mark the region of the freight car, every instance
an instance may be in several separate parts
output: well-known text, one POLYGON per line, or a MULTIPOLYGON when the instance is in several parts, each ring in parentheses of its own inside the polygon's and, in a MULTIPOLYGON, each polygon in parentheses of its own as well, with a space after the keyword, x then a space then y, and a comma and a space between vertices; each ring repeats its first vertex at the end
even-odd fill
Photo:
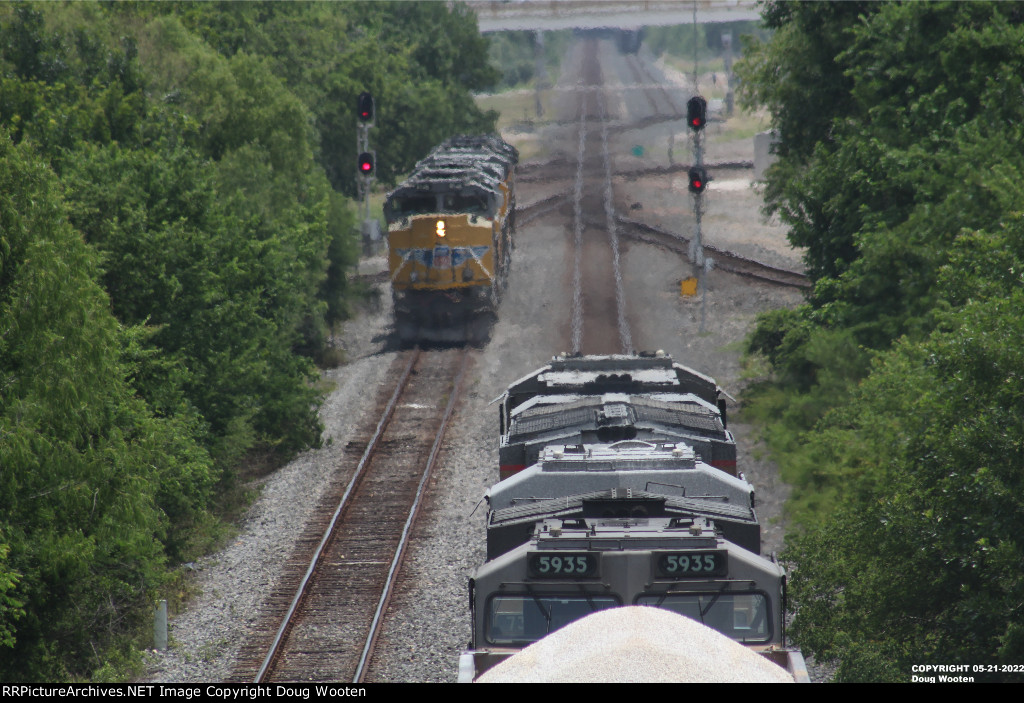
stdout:
POLYGON ((798 680, 806 680, 806 669, 799 651, 786 646, 784 617, 786 592, 784 570, 774 560, 763 558, 723 538, 709 521, 702 518, 589 518, 566 520, 554 518, 538 522, 532 540, 478 567, 469 582, 472 629, 470 648, 460 656, 459 681, 471 681, 492 666, 561 627, 598 610, 631 605, 665 608, 702 623, 785 667, 798 680))
POLYGON ((496 318, 499 297, 507 279, 513 243, 515 208, 515 170, 519 152, 496 135, 453 137, 434 149, 427 157, 417 163, 409 178, 387 196, 384 209, 388 230, 388 256, 397 336, 404 342, 479 343, 485 341, 496 318))
POLYGON ((701 460, 727 473, 736 475, 736 441, 726 425, 726 395, 713 379, 675 362, 663 352, 636 355, 584 356, 555 356, 550 363, 513 383, 500 398, 499 479, 506 479, 536 462, 544 447, 554 444, 604 444, 624 440, 641 440, 649 442, 682 442, 694 448, 701 460))

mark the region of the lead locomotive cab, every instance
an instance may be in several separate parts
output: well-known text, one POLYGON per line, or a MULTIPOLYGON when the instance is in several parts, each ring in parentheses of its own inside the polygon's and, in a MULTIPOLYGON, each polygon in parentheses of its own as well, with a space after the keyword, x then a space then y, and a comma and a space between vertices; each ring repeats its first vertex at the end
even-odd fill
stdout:
POLYGON ((486 341, 497 314, 499 296, 506 283, 510 262, 515 211, 514 174, 519 152, 496 135, 455 137, 443 143, 417 164, 409 178, 388 195, 384 209, 388 227, 389 268, 392 287, 396 334, 404 342, 480 343, 486 341))
POLYGON ((472 646, 460 659, 460 679, 471 680, 505 658, 554 631, 597 610, 632 605, 669 609, 714 629, 787 669, 796 680, 806 680, 806 669, 799 651, 786 647, 784 631, 785 572, 776 562, 752 553, 721 537, 710 522, 702 518, 553 519, 539 521, 533 540, 478 567, 471 580, 472 646))

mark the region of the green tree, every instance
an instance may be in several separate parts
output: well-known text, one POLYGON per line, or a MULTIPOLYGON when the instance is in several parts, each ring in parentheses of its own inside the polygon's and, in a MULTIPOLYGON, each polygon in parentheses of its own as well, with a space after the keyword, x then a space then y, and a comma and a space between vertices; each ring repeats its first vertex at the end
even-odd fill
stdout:
POLYGON ((238 3, 13 3, 0 6, 0 503, 0 647, 0 678, 46 680, 108 676, 108 662, 130 651, 133 634, 148 619, 150 598, 169 576, 168 562, 191 557, 217 487, 230 482, 247 457, 281 459, 318 442, 316 372, 310 360, 325 351, 330 328, 346 314, 347 270, 354 261, 353 214, 340 188, 351 186, 355 95, 369 87, 387 107, 377 122, 384 178, 393 178, 446 135, 493 128, 493 118, 473 108, 469 94, 494 78, 473 17, 464 7, 442 4, 238 3))
POLYGON ((807 247, 805 261, 811 278, 838 273, 856 255, 852 240, 859 218, 847 221, 848 209, 839 205, 847 196, 837 186, 850 175, 848 163, 835 166, 831 183, 826 175, 807 184, 801 176, 813 160, 829 161, 835 152, 835 124, 858 119, 852 94, 853 81, 839 57, 849 44, 851 31, 866 13, 876 12, 881 3, 861 2, 823 3, 768 2, 763 12, 765 26, 774 31, 769 42, 763 43, 750 36, 744 38, 743 57, 733 68, 740 79, 738 96, 747 107, 767 106, 772 114, 772 125, 778 135, 778 161, 768 175, 766 198, 768 212, 778 213, 790 227, 790 239, 796 246, 807 247))
POLYGON ((944 319, 940 328, 923 344, 901 343, 884 356, 848 407, 831 415, 817 441, 836 463, 848 467, 842 507, 820 526, 799 537, 788 555, 797 565, 792 581, 796 614, 792 632, 799 643, 818 658, 838 661, 837 679, 906 681, 913 664, 943 661, 984 665, 1017 663, 1024 654, 1024 585, 1019 572, 1024 555, 1019 537, 1024 526, 1024 429, 1019 420, 1024 412, 1024 358, 1020 346, 1024 325, 1019 312, 1024 304, 1024 287, 1019 272, 1008 296, 970 304, 944 319))
POLYGON ((792 227, 791 241, 808 247, 807 264, 816 285, 808 306, 763 318, 750 346, 772 360, 780 385, 762 387, 754 404, 759 415, 769 418, 768 439, 791 453, 784 460, 791 477, 798 466, 800 520, 807 530, 793 540, 794 637, 817 658, 837 661, 839 680, 906 680, 912 664, 940 660, 992 664, 1019 660, 1023 649, 1019 534, 1024 516, 1020 499, 1022 453, 1020 347, 1024 227, 1020 215, 1024 161, 1014 145, 1021 142, 1022 106, 1004 97, 1024 89, 1024 15, 1018 7, 991 3, 878 3, 819 34, 843 38, 831 47, 829 69, 842 73, 841 98, 808 80, 806 96, 789 95, 796 75, 813 76, 800 51, 822 40, 793 17, 832 10, 819 5, 779 5, 781 44, 753 51, 758 63, 748 69, 748 94, 779 102, 780 125, 801 112, 810 100, 824 106, 807 134, 784 130, 779 165, 769 174, 771 204, 792 227), (773 72, 771 56, 784 63, 773 72))
POLYGON ((499 76, 488 60, 487 40, 478 33, 475 16, 460 4, 394 2, 390 3, 356 3, 344 7, 350 29, 347 42, 337 54, 338 65, 345 69, 331 71, 323 103, 315 109, 321 140, 321 159, 334 187, 351 194, 355 192, 355 175, 352 146, 356 140, 355 105, 358 94, 366 90, 376 96, 377 117, 371 140, 377 153, 377 179, 392 185, 435 145, 454 134, 493 132, 497 113, 482 113, 475 104, 469 91, 490 88, 499 76))
POLYGON ((441 140, 461 132, 493 132, 497 115, 478 110, 469 91, 487 89, 498 80, 498 72, 489 64, 487 40, 479 33, 475 17, 464 5, 433 2, 345 3, 267 3, 227 3, 167 4, 152 11, 178 14, 183 24, 225 57, 244 52, 268 58, 274 71, 304 103, 313 114, 318 137, 317 158, 334 188, 351 196, 355 194, 356 96, 368 90, 375 96, 379 111, 371 139, 378 156, 378 180, 391 185, 441 140))
MULTIPOLYGON (((943 197, 943 190, 963 188, 963 164, 975 154, 964 154, 960 142, 994 135, 1019 123, 1021 108, 1004 96, 1018 84, 1021 61, 1021 14, 1019 8, 992 3, 780 3, 767 5, 766 23, 777 29, 769 44, 750 46, 736 70, 743 77, 741 96, 750 104, 767 104, 780 135, 779 161, 768 174, 767 206, 791 226, 790 241, 806 249, 807 270, 814 280, 839 278, 864 251, 864 233, 893 229, 908 221, 915 209, 943 197)), ((836 299, 835 289, 829 283, 817 291, 814 300, 822 305, 836 299)), ((885 290, 878 297, 888 300, 893 292, 885 290)), ((1001 148, 998 158, 1010 156, 1001 148)))
MULTIPOLYGON (((5 541, 0 541, 0 647, 13 647, 15 643, 15 621, 24 615, 23 603, 9 594, 19 582, 19 574, 8 570, 8 558, 10 547, 5 541)), ((3 540, 3 535, 0 531, 0 540, 3 540)))
POLYGON ((156 330, 147 338, 164 356, 144 355, 143 378, 161 383, 141 390, 164 411, 189 413, 194 407, 211 430, 206 443, 226 468, 256 446, 276 448, 286 456, 317 441, 316 394, 311 390, 312 365, 294 353, 299 347, 313 353, 325 339, 327 302, 318 299, 327 278, 329 245, 338 232, 328 229, 329 186, 313 159, 311 120, 302 105, 271 75, 261 60, 241 54, 227 60, 191 38, 174 18, 157 18, 145 28, 143 61, 156 53, 166 59, 152 81, 165 95, 175 91, 175 105, 152 109, 145 126, 145 148, 131 149, 120 144, 84 145, 67 159, 65 179, 73 207, 73 221, 106 256, 105 281, 119 317, 130 324, 149 324, 156 330))
POLYGON ((157 420, 132 392, 122 360, 123 335, 110 311, 109 299, 97 283, 98 257, 69 226, 56 178, 27 145, 14 146, 6 136, 0 140, 0 342, 0 504, 4 505, 0 528, 9 549, 4 570, 18 577, 11 590, 9 576, 0 614, 0 629, 14 649, 0 659, 0 679, 37 681, 86 675, 102 663, 103 652, 147 616, 153 591, 165 578, 163 540, 171 527, 160 499, 186 492, 190 510, 202 505, 212 485, 209 459, 169 421, 157 420))

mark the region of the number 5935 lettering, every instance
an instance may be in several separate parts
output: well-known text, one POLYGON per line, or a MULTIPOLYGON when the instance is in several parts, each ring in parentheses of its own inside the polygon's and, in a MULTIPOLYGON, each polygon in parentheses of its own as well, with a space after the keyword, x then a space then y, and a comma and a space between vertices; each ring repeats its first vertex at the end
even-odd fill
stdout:
POLYGON ((562 573, 566 574, 579 573, 581 574, 587 572, 587 558, 584 556, 569 556, 565 557, 553 556, 541 556, 538 561, 538 571, 541 573, 562 573))
POLYGON ((670 573, 699 573, 712 571, 716 569, 715 559, 713 554, 698 554, 694 555, 669 555, 666 560, 666 570, 670 573))

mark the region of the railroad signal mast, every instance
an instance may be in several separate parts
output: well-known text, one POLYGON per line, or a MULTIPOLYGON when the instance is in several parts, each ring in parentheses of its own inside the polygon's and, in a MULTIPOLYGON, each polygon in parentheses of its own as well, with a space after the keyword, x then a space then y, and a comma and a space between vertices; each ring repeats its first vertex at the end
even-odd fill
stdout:
POLYGON ((702 96, 696 95, 687 100, 687 123, 694 134, 694 164, 688 171, 688 191, 694 195, 695 235, 691 242, 689 257, 693 264, 698 282, 698 289, 701 299, 701 318, 700 331, 704 332, 705 322, 705 274, 713 266, 713 260, 704 258, 701 227, 701 219, 703 212, 703 194, 707 188, 710 178, 703 164, 703 136, 707 121, 707 102, 702 96))
POLYGON ((369 129, 375 126, 375 103, 371 93, 363 91, 357 98, 357 182, 363 209, 363 218, 361 230, 364 252, 368 255, 372 250, 372 243, 380 239, 379 221, 369 218, 369 195, 372 183, 375 179, 376 161, 375 152, 370 149, 368 137, 369 129))

